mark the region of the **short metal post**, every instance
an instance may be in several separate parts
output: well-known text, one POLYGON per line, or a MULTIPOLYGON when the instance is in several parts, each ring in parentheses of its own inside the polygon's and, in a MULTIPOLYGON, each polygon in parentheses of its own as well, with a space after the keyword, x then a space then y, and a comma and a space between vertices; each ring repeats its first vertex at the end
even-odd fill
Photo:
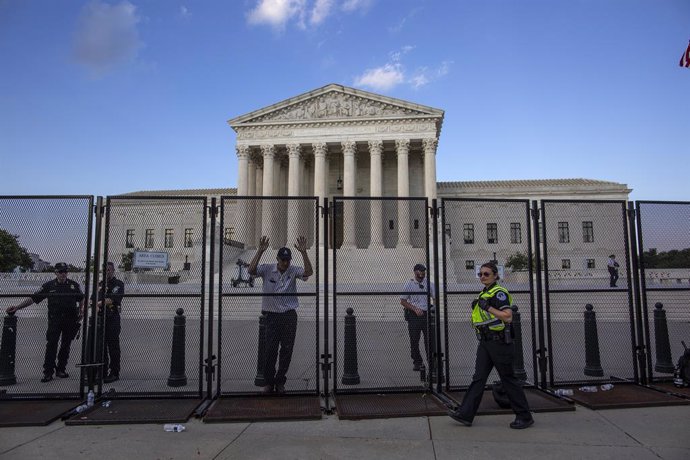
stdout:
POLYGON ((521 315, 516 304, 511 307, 513 312, 511 326, 513 332, 514 338, 513 337, 515 350, 513 362, 513 366, 514 376, 519 380, 523 382, 527 381, 527 375, 524 366, 522 335, 521 324, 521 315))
POLYGON ((344 371, 342 379, 342 383, 345 385, 355 385, 360 383, 360 377, 358 373, 357 341, 356 332, 356 318, 353 314, 353 308, 347 308, 344 326, 344 371))
POLYGON ((15 372, 16 346, 16 334, 17 318, 14 313, 10 313, 5 316, 3 325, 2 336, 0 343, 0 385, 12 385, 17 383, 15 372))
POLYGON ((255 377, 254 384, 256 386, 265 386, 266 384, 264 373, 265 361, 265 350, 266 330, 266 326, 267 316, 264 314, 262 314, 259 319, 259 332, 258 345, 257 368, 257 373, 255 377))
POLYGON ((182 308, 178 308, 174 319, 171 364, 171 369, 167 384, 171 387, 178 387, 187 385, 187 378, 185 374, 185 345, 186 317, 183 315, 184 311, 182 308))
POLYGON ((656 363, 654 368, 655 372, 673 374, 675 370, 672 360, 667 322, 666 313, 661 302, 655 303, 654 318, 655 344, 656 356, 656 363))
POLYGON ((586 358, 586 364, 584 370, 584 374, 588 376, 595 376, 599 377, 605 375, 601 366, 596 319, 596 315, 591 304, 586 304, 584 315, 584 323, 586 358))

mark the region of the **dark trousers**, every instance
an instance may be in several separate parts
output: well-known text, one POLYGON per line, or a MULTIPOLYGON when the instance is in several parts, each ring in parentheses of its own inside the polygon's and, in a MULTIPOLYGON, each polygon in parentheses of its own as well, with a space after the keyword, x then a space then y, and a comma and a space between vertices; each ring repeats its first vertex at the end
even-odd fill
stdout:
POLYGON ((114 313, 106 315, 104 329, 104 342, 103 365, 103 370, 104 374, 109 370, 109 374, 119 375, 120 371, 120 343, 119 338, 121 330, 121 322, 119 313, 114 313))
POLYGON ((419 316, 408 310, 410 312, 406 316, 408 327, 408 332, 410 340, 410 348, 413 364, 424 364, 423 358, 420 352, 419 342, 423 333, 424 336, 424 345, 425 355, 430 363, 431 361, 430 352, 433 348, 434 344, 434 336, 433 324, 429 324, 429 313, 425 312, 423 316, 419 316), (428 328, 428 323, 430 328, 428 328))
POLYGON ((488 377, 493 367, 495 367, 509 399, 511 406, 517 417, 522 420, 528 420, 532 418, 523 388, 520 381, 514 377, 513 368, 514 345, 492 340, 481 340, 477 349, 475 371, 472 382, 465 395, 461 405, 456 412, 462 419, 472 421, 477 412, 480 405, 488 377))
POLYGON ((610 287, 616 287, 616 283, 619 278, 618 269, 611 267, 608 268, 610 275, 610 287))
POLYGON ((44 374, 48 374, 52 375, 55 370, 65 372, 69 357, 71 342, 75 338, 80 326, 78 318, 73 316, 49 315, 46 336, 47 341, 43 368, 44 374), (58 342, 59 344, 59 353, 58 350, 58 342))
POLYGON ((264 378, 267 385, 284 385, 286 381, 286 375, 291 361, 296 333, 297 325, 297 314, 295 310, 290 310, 283 313, 263 312, 266 316, 264 378), (278 368, 276 372, 276 363, 278 360, 278 368))

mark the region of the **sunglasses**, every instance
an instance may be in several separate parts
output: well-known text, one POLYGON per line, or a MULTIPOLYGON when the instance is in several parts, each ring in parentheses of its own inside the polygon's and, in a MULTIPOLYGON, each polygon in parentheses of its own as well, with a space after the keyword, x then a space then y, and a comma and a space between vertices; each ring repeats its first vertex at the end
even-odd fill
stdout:
POLYGON ((490 272, 480 272, 479 275, 481 277, 488 277, 492 275, 492 273, 490 272))

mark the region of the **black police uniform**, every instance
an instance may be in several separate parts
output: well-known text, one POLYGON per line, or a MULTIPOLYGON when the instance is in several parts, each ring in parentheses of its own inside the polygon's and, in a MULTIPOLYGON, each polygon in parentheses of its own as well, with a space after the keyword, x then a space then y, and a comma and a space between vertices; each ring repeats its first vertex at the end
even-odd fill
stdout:
MULTIPOLYGON (((523 421, 531 421, 532 417, 526 397, 520 381, 515 377, 513 369, 514 345, 511 340, 506 340, 505 334, 510 334, 510 329, 507 325, 504 330, 499 332, 487 330, 477 333, 480 341, 477 349, 475 371, 472 381, 465 395, 461 405, 453 415, 467 422, 471 423, 479 408, 488 377, 495 366, 517 419, 523 421)), ((489 305, 499 310, 510 308, 510 301, 507 295, 496 295, 486 300, 489 305)), ((495 283, 485 288, 480 294, 487 292, 496 286, 495 283)))
POLYGON ((105 376, 109 370, 109 375, 119 377, 120 369, 120 357, 121 355, 119 338, 121 330, 121 320, 120 316, 121 308, 121 304, 125 291, 124 282, 114 277, 106 281, 106 289, 104 294, 103 287, 103 281, 99 282, 98 296, 97 300, 103 302, 99 315, 99 319, 104 322, 99 330, 103 330, 104 336, 103 363, 103 372, 105 376), (112 305, 105 305, 105 299, 111 299, 112 305))
POLYGON ((78 283, 68 278, 63 284, 56 279, 43 284, 40 290, 30 296, 34 303, 39 303, 48 298, 48 328, 46 334, 46 347, 44 365, 44 374, 51 377, 54 371, 65 372, 69 357, 71 341, 75 338, 80 327, 80 312, 78 303, 85 297, 78 283), (59 353, 58 350, 58 342, 60 342, 59 353))

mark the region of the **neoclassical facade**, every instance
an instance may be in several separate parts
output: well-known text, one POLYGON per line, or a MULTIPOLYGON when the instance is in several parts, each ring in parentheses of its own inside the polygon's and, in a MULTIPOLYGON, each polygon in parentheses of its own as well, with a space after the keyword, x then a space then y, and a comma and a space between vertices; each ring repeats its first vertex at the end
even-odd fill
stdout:
MULTIPOLYGON (((436 198, 436 152, 444 114, 442 110, 335 84, 331 84, 230 120, 229 124, 237 134, 236 148, 238 163, 237 196, 285 197, 316 196, 320 201, 335 196, 406 197, 417 196, 436 198)), ((414 234, 421 216, 414 216, 410 206, 403 202, 393 206, 384 202, 373 203, 365 213, 353 202, 343 205, 343 222, 354 222, 356 214, 358 225, 345 226, 342 230, 342 243, 345 247, 400 246, 416 245, 420 236, 414 234), (417 220, 417 225, 398 224, 417 220), (368 228, 366 232, 361 231, 363 220, 368 228)), ((251 206, 243 207, 239 202, 238 219, 254 222, 262 231, 244 226, 235 237, 249 247, 254 246, 258 233, 271 236, 286 235, 282 240, 292 241, 305 221, 304 211, 288 209, 285 222, 275 223, 276 210, 264 205, 260 214, 251 206), (284 224, 286 232, 275 227, 284 224)))

